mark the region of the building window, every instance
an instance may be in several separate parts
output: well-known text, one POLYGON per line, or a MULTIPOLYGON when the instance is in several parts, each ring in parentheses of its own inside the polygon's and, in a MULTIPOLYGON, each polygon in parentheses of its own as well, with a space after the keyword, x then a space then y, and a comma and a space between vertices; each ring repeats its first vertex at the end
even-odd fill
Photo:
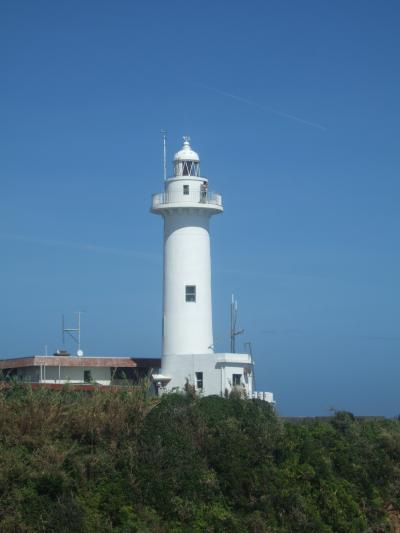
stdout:
POLYGON ((203 372, 197 372, 195 373, 196 377, 196 389, 202 390, 203 388, 203 372))
POLYGON ((91 383, 92 381, 91 371, 89 370, 84 370, 84 383, 91 383))
POLYGON ((189 195, 189 185, 183 185, 183 194, 185 195, 189 195))
POLYGON ((240 386, 241 384, 241 374, 233 374, 232 377, 232 385, 235 386, 240 386))
POLYGON ((196 302, 196 286, 189 285, 191 286, 186 286, 185 290, 186 302, 196 302))

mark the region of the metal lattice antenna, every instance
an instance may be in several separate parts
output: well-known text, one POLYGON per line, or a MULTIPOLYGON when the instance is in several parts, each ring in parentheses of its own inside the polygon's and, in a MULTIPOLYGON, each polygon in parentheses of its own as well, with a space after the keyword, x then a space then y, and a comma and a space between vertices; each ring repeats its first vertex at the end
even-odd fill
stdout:
POLYGON ((236 330, 237 318, 238 305, 236 300, 235 299, 233 294, 232 293, 231 306, 231 329, 230 333, 231 345, 231 353, 236 353, 236 336, 239 335, 243 334, 245 330, 244 329, 240 330, 236 330))
POLYGON ((167 178, 167 160, 166 162, 167 154, 167 131, 163 128, 161 131, 163 142, 163 172, 164 182, 167 178))
POLYGON ((252 342, 249 341, 244 343, 244 349, 245 353, 248 353, 250 357, 252 368, 252 374, 253 390, 256 390, 256 379, 254 367, 253 351, 252 346, 252 342))
POLYGON ((77 328, 65 328, 64 323, 64 315, 62 315, 62 328, 63 342, 63 346, 65 343, 65 332, 76 342, 77 346, 77 355, 82 357, 83 353, 81 347, 81 317, 82 311, 76 312, 77 318, 77 328))

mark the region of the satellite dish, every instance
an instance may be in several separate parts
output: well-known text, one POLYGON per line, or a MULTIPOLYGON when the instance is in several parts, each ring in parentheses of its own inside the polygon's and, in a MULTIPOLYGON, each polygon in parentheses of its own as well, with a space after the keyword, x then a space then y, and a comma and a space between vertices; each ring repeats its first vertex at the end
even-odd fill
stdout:
POLYGON ((77 352, 77 356, 82 357, 84 354, 85 353, 81 350, 78 350, 77 352))

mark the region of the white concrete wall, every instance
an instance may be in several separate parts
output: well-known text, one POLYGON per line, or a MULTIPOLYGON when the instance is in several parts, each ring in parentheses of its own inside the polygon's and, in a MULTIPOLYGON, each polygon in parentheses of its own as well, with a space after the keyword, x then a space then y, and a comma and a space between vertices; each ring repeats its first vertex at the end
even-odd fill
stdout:
POLYGON ((232 379, 233 374, 240 374, 242 377, 241 381, 248 396, 251 397, 253 392, 252 387, 252 375, 248 373, 253 371, 251 360, 248 354, 189 354, 171 355, 163 359, 162 375, 170 376, 171 380, 166 387, 166 391, 183 390, 187 379, 191 385, 196 385, 196 372, 203 372, 203 387, 202 394, 206 396, 215 394, 223 396, 227 390, 228 394, 233 388, 232 379))
POLYGON ((209 223, 209 215, 207 211, 200 209, 182 209, 164 213, 164 289, 163 312, 163 357, 178 354, 201 354, 212 353, 213 338, 212 323, 211 280, 211 269, 209 223), (196 302, 186 302, 185 295, 185 288, 188 284, 196 286, 196 302))
POLYGON ((227 390, 229 392, 234 388, 233 383, 233 375, 235 374, 241 376, 241 384, 239 388, 244 388, 248 396, 251 397, 253 391, 252 382, 252 375, 245 371, 245 367, 240 364, 230 364, 221 366, 221 370, 223 374, 222 378, 223 384, 223 391, 227 390))
POLYGON ((165 184, 165 192, 168 196, 168 200, 172 202, 176 202, 187 201, 191 200, 197 202, 199 201, 200 197, 201 186, 205 181, 208 185, 208 180, 202 177, 184 176, 176 176, 168 179, 165 184), (184 196, 183 191, 183 186, 186 185, 189 187, 189 194, 184 196))
POLYGON ((190 385, 195 385, 195 372, 203 372, 203 386, 202 395, 221 394, 221 374, 220 370, 216 368, 216 359, 215 354, 180 354, 178 355, 171 355, 164 359, 162 371, 163 375, 171 376, 171 380, 167 386, 167 391, 180 390, 184 390, 187 379, 190 385))
POLYGON ((265 401, 269 403, 273 404, 277 403, 274 400, 273 393, 271 392, 257 391, 253 391, 252 397, 255 399, 257 399, 265 401))

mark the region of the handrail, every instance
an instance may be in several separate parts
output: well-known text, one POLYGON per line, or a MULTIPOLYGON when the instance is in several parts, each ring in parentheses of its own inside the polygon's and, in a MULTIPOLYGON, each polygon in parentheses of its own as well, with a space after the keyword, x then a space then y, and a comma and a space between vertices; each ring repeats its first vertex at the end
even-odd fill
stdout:
POLYGON ((192 191, 188 194, 183 194, 183 192, 177 191, 170 192, 158 193, 152 195, 152 207, 155 208, 162 205, 180 203, 186 203, 209 204, 218 206, 222 206, 222 198, 220 193, 199 191, 192 191))

